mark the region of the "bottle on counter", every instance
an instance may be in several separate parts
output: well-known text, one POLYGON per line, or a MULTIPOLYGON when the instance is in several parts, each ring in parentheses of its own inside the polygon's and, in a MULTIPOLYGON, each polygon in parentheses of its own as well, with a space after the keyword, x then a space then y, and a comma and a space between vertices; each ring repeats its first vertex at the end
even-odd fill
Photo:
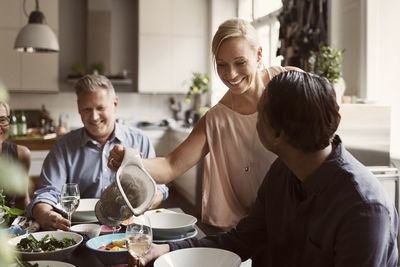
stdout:
POLYGON ((26 136, 27 134, 27 122, 26 117, 24 111, 21 111, 18 117, 17 124, 17 132, 18 136, 26 136))
POLYGON ((12 110, 11 109, 10 116, 9 133, 9 137, 16 137, 18 134, 17 118, 15 112, 12 110))

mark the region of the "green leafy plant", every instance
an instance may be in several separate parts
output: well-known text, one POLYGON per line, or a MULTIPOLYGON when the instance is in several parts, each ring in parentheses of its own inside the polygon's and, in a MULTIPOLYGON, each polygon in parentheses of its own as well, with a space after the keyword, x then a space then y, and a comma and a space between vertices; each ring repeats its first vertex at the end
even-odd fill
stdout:
POLYGON ((82 76, 84 76, 85 75, 87 70, 85 64, 82 62, 77 62, 72 66, 72 70, 78 74, 82 76))
POLYGON ((186 95, 185 102, 189 104, 191 101, 191 97, 192 95, 203 94, 208 92, 209 88, 208 83, 209 85, 209 78, 208 74, 204 73, 194 72, 191 80, 191 84, 188 91, 186 95))
POLYGON ((6 224, 8 224, 10 220, 11 216, 16 215, 21 215, 25 212, 23 210, 16 208, 10 208, 7 206, 6 205, 5 200, 5 196, 2 189, 0 189, 0 212, 2 212, 4 213, 3 217, 5 221, 6 224))
POLYGON ((343 56, 344 50, 339 50, 334 48, 330 46, 321 46, 318 52, 311 52, 311 55, 308 61, 310 65, 310 71, 323 77, 325 77, 332 83, 336 83, 342 76, 342 70, 343 56))
POLYGON ((105 74, 105 64, 102 62, 98 62, 91 64, 89 67, 90 74, 91 73, 95 73, 97 71, 98 74, 103 75, 105 74))

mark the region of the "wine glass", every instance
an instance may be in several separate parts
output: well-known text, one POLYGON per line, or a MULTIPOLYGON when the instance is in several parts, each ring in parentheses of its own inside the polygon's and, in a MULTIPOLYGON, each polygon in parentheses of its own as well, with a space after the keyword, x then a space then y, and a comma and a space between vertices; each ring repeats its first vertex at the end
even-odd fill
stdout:
POLYGON ((80 193, 79 189, 78 184, 74 183, 67 183, 62 186, 61 191, 61 195, 60 200, 61 208, 66 212, 68 216, 68 219, 71 223, 71 218, 72 214, 77 208, 79 206, 80 200, 80 193))
POLYGON ((145 215, 141 215, 134 218, 134 221, 130 224, 127 225, 126 230, 125 238, 128 251, 132 257, 139 261, 143 257, 149 252, 152 242, 152 231, 150 223, 149 217, 145 215))

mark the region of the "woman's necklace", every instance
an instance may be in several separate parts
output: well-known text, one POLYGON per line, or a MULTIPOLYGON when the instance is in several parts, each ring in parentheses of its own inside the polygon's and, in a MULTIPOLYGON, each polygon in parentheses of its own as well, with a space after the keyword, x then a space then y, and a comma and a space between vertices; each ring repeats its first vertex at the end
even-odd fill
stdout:
MULTIPOLYGON (((253 153, 255 153, 255 145, 257 137, 257 133, 256 128, 255 126, 251 128, 254 129, 253 134, 252 132, 251 144, 249 148, 249 154, 243 153, 244 151, 241 152, 242 155, 246 157, 246 156, 248 157, 243 160, 244 163, 243 170, 245 173, 249 173, 252 169, 253 162, 252 157, 253 153)), ((232 92, 230 91, 231 108, 235 113, 234 105, 233 96, 232 92)), ((238 146, 243 148, 244 141, 241 141, 240 144, 242 145, 238 146)), ((240 114, 242 114, 238 112, 239 111, 235 111, 237 112, 240 114)))

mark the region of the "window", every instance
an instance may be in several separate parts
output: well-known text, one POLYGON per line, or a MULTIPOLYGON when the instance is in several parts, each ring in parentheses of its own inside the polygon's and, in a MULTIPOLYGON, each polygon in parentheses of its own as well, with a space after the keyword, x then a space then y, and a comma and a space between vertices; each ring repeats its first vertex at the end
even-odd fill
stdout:
POLYGON ((259 35, 261 45, 263 49, 263 58, 262 60, 265 66, 281 65, 282 56, 277 57, 276 52, 278 48, 279 30, 280 26, 277 17, 282 6, 281 0, 238 0, 238 17, 242 18, 251 22, 256 29, 259 35))

